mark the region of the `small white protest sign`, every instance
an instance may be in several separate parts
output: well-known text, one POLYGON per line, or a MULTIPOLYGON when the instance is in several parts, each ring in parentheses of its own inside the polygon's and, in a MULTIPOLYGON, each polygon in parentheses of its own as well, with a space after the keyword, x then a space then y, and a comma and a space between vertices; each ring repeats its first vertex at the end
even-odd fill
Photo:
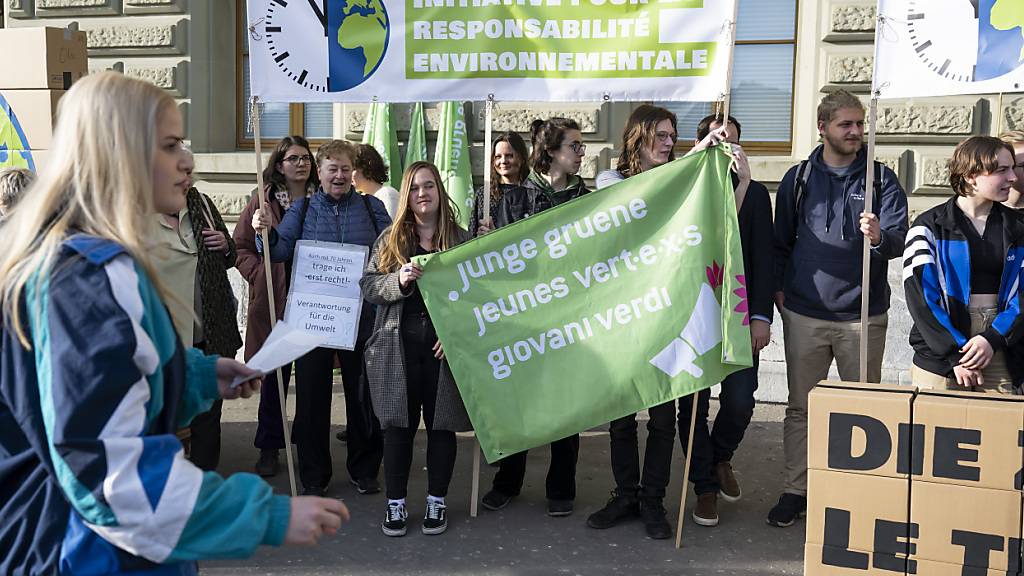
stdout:
POLYGON ((365 246, 305 240, 300 240, 296 244, 292 270, 292 279, 287 301, 284 321, 296 329, 311 333, 328 335, 329 339, 322 346, 352 351, 355 347, 362 301, 359 283, 365 266, 368 250, 365 246))

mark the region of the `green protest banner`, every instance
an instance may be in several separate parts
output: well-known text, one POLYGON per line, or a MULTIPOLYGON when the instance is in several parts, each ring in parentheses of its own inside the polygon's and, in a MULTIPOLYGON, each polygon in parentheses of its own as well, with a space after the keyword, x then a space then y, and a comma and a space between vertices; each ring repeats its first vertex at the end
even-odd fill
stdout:
POLYGON ((362 143, 371 145, 377 150, 388 167, 389 181, 384 183, 396 187, 400 184, 403 172, 402 159, 399 153, 399 149, 396 124, 392 121, 391 104, 387 103, 376 102, 371 104, 368 110, 362 143))
POLYGON ((417 101, 412 107, 409 135, 406 147, 405 162, 405 166, 409 166, 415 162, 427 160, 427 144, 425 132, 425 126, 423 104, 417 101))
POLYGON ((447 192, 455 202, 459 210, 458 219, 461 227, 468 228, 473 209, 474 195, 469 150, 469 139, 463 103, 447 101, 443 103, 436 145, 434 163, 437 167, 442 178, 442 182, 447 192))
POLYGON ((707 388, 752 362, 742 255, 729 167, 730 158, 722 148, 716 148, 678 160, 531 217, 443 253, 419 257, 425 273, 418 283, 488 461, 553 441, 655 405, 707 388))

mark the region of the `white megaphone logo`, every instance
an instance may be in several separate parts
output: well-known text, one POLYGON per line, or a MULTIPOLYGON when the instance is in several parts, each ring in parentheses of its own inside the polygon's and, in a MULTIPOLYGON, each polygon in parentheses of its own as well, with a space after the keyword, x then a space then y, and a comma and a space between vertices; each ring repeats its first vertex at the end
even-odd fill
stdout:
POLYGON ((721 308, 709 283, 702 283, 696 305, 685 327, 679 336, 675 338, 649 362, 672 378, 684 370, 695 377, 702 377, 703 369, 694 363, 697 359, 722 342, 721 308))

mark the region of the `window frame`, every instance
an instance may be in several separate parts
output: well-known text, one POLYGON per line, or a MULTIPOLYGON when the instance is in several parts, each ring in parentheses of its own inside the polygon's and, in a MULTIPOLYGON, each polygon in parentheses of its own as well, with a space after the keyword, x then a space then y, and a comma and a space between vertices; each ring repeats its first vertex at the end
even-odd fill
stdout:
MULTIPOLYGON (((236 112, 235 124, 236 128, 236 147, 241 150, 255 150, 255 139, 246 135, 246 121, 250 103, 244 100, 245 89, 243 68, 248 51, 246 18, 246 0, 235 0, 236 4, 236 40, 235 44, 236 72, 235 84, 236 112)), ((305 137, 305 110, 304 103, 289 103, 288 135, 300 135, 305 137)), ((281 137, 265 137, 261 137, 261 147, 274 147, 281 137)), ((331 140, 330 138, 306 138, 314 149, 318 146, 331 140)))
MULTIPOLYGON (((799 41, 800 0, 793 0, 795 4, 793 36, 793 40, 737 40, 734 45, 791 45, 793 50, 790 107, 790 123, 788 140, 782 141, 742 141, 743 149, 752 155, 791 155, 793 147, 795 109, 795 98, 797 63, 797 49, 799 41)), ((680 139, 677 143, 675 149, 677 155, 684 154, 693 148, 693 142, 688 139, 680 139)), ((710 102, 713 111, 722 104, 718 102, 710 102)))

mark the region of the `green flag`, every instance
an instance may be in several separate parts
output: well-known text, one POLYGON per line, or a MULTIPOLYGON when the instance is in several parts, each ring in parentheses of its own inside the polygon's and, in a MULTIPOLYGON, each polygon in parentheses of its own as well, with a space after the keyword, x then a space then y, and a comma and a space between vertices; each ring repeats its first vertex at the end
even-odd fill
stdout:
POLYGON ((419 257, 425 273, 418 283, 488 462, 544 444, 714 385, 752 361, 740 237, 726 151, 718 147, 684 158, 541 213, 442 253, 419 257))
POLYGON ((461 102, 443 102, 440 126, 438 133, 434 162, 440 172, 445 188, 459 209, 458 221, 461 227, 468 229, 469 223, 473 210, 474 194, 469 152, 469 136, 465 120, 464 107, 461 102))
POLYGON ((389 181, 384 183, 396 187, 400 184, 403 170, 399 153, 397 129, 391 118, 391 103, 372 103, 369 108, 364 130, 362 143, 371 145, 375 148, 389 167, 389 181))
POLYGON ((427 146, 426 142, 423 104, 418 102, 413 105, 412 109, 409 136, 406 148, 405 161, 405 166, 409 166, 413 163, 419 161, 425 161, 427 158, 427 146))

